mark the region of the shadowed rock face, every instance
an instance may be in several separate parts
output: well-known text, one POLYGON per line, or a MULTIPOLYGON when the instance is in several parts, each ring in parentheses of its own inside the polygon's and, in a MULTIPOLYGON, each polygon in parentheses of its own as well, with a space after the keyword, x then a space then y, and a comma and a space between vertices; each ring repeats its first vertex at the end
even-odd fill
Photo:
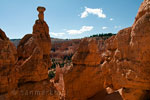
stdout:
POLYGON ((17 53, 16 48, 9 40, 3 31, 0 28, 0 95, 1 93, 5 93, 12 87, 9 85, 13 85, 11 86, 15 85, 13 84, 13 80, 11 78, 12 71, 15 69, 11 66, 13 66, 17 60, 17 53))
POLYGON ((15 46, 11 43, 2 30, 0 30, 0 81, 0 100, 51 100, 58 100, 55 89, 51 83, 49 82, 48 75, 48 69, 51 65, 50 55, 51 45, 51 40, 49 34, 49 28, 44 19, 41 22, 40 18, 38 21, 37 19, 33 27, 33 32, 34 33, 25 35, 18 45, 17 50, 16 50, 15 46))
POLYGON ((9 40, 3 31, 0 29, 0 39, 3 40, 9 40))
MULTIPOLYGON (((119 31, 117 35, 110 38, 105 41, 99 41, 94 39, 92 40, 85 39, 80 43, 80 47, 79 48, 72 59, 73 61, 74 66, 71 71, 64 76, 65 85, 66 93, 66 99, 69 100, 85 100, 91 96, 92 97, 100 91, 106 88, 106 87, 110 87, 114 90, 117 90, 122 88, 122 92, 121 92, 123 100, 147 100, 144 98, 149 98, 150 82, 150 77, 149 79, 150 73, 150 42, 149 44, 150 38, 150 5, 150 0, 144 0, 144 1, 140 7, 136 18, 134 24, 130 27, 119 31), (96 87, 92 87, 93 84, 96 87), (84 94, 85 95, 80 95, 80 94, 84 94), (97 42, 92 42, 95 41, 97 42)), ((116 100, 115 98, 112 100, 116 100)))

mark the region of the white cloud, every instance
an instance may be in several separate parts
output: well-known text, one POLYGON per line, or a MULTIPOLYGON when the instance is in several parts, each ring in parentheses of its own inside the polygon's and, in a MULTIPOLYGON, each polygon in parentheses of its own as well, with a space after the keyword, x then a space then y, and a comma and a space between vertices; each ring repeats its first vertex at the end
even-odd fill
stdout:
POLYGON ((73 35, 77 34, 81 34, 85 32, 90 31, 95 27, 91 26, 81 26, 83 27, 79 30, 68 30, 67 33, 73 35))
POLYGON ((115 19, 111 18, 108 20, 112 21, 115 19))
POLYGON ((118 26, 114 26, 114 28, 118 28, 118 26))
POLYGON ((100 8, 98 8, 94 9, 85 7, 85 11, 82 13, 81 14, 81 18, 85 18, 86 17, 90 14, 96 15, 100 18, 106 18, 106 15, 104 14, 102 9, 100 8))
POLYGON ((50 32, 50 34, 52 34, 54 36, 60 37, 64 35, 66 33, 60 33, 50 32))
POLYGON ((103 30, 107 29, 109 27, 102 27, 103 30))
POLYGON ((120 26, 114 26, 115 29, 120 28, 122 27, 120 26))

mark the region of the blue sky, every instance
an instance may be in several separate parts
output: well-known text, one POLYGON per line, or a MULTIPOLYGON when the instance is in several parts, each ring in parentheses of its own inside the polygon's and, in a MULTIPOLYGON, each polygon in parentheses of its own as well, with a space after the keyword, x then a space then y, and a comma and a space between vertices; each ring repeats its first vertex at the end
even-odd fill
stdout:
POLYGON ((121 29, 131 26, 133 23, 139 7, 143 0, 0 0, 0 27, 7 35, 10 39, 15 38, 22 38, 25 34, 32 33, 32 28, 37 18, 38 13, 35 9, 39 6, 43 6, 46 7, 45 16, 45 20, 49 26, 50 31, 50 35, 51 37, 69 39, 74 38, 80 38, 89 36, 94 34, 112 32, 112 33, 116 33, 121 29))

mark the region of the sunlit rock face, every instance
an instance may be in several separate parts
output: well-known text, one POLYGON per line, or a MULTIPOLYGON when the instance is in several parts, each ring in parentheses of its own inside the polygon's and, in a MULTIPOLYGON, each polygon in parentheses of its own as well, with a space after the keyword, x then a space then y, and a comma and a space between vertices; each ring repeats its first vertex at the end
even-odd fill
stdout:
MULTIPOLYGON (((48 69, 51 65, 50 55, 51 45, 51 40, 49 34, 49 28, 47 24, 44 20, 44 14, 45 8, 43 7, 38 7, 37 9, 39 12, 39 19, 37 20, 36 21, 33 27, 33 32, 34 33, 25 35, 23 39, 20 42, 17 49, 18 53, 18 61, 16 65, 16 68, 18 68, 19 72, 18 72, 20 76, 18 80, 18 95, 23 93, 23 95, 21 98, 21 100, 27 100, 25 99, 34 100, 42 100, 40 99, 49 100, 56 100, 58 99, 55 94, 55 89, 52 84, 51 85, 48 79, 48 69), (26 91, 29 94, 25 95, 26 91)), ((16 98, 16 97, 17 96, 13 97, 16 98)))
MULTIPOLYGON (((87 99, 91 100, 91 97, 95 95, 99 92, 105 91, 104 87, 103 86, 104 82, 104 78, 103 78, 102 74, 100 74, 102 70, 101 69, 99 66, 102 60, 102 58, 99 52, 100 52, 99 46, 103 44, 104 42, 105 41, 98 40, 95 38, 86 38, 82 40, 79 47, 77 51, 74 55, 72 60, 73 62, 73 67, 68 73, 64 75, 64 79, 66 94, 66 100, 87 100, 87 99)), ((102 96, 106 96, 107 95, 106 92, 102 94, 102 96)))
MULTIPOLYGON (((33 32, 32 34, 28 34, 24 36, 24 37, 20 42, 17 48, 18 53, 19 57, 18 66, 22 66, 20 67, 19 68, 20 72, 22 76, 22 77, 19 81, 22 83, 29 81, 40 81, 44 79, 47 79, 48 77, 47 72, 48 74, 48 67, 52 66, 51 65, 50 55, 51 45, 51 40, 49 34, 49 28, 45 21, 43 19, 41 22, 40 18, 38 21, 37 19, 33 27, 33 32)), ((40 10, 41 8, 40 14, 42 10, 44 13, 44 8, 40 7, 40 9, 38 6, 38 10, 40 10)))
POLYGON ((74 66, 64 77, 66 93, 66 99, 69 100, 86 100, 86 99, 95 95, 107 87, 111 87, 114 90, 122 89, 121 93, 122 97, 123 100, 147 100, 150 96, 150 91, 149 93, 150 87, 150 77, 149 79, 150 73, 150 42, 149 44, 150 38, 150 4, 150 0, 144 0, 144 1, 140 7, 134 23, 131 27, 120 30, 117 35, 110 38, 105 41, 101 41, 93 42, 97 40, 94 40, 86 39, 81 42, 79 48, 72 59, 73 61, 74 66))

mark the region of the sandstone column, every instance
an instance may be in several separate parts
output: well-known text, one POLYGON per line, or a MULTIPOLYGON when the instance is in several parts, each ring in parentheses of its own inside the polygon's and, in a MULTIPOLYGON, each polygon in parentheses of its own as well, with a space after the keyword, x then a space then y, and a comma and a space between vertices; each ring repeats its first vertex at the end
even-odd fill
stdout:
POLYGON ((44 21, 44 11, 47 10, 43 7, 38 7, 37 10, 39 13, 39 15, 38 16, 40 21, 44 21))
POLYGON ((47 9, 43 7, 38 7, 37 10, 39 12, 38 17, 40 19, 36 20, 36 21, 33 27, 33 37, 41 49, 42 49, 43 53, 43 59, 47 61, 45 62, 48 62, 49 64, 49 68, 51 64, 49 62, 51 61, 49 61, 50 59, 51 43, 51 41, 49 33, 49 28, 47 24, 44 20, 44 11, 47 9))

